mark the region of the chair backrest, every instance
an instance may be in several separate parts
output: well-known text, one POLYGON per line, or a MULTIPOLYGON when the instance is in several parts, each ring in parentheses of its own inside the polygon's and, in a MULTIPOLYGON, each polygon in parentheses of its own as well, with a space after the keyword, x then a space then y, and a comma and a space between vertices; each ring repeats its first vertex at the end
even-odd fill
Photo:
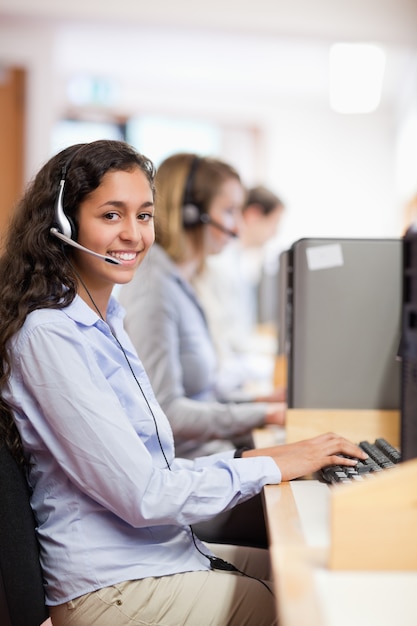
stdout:
POLYGON ((5 626, 38 626, 49 616, 45 603, 44 592, 39 557, 39 550, 35 530, 35 522, 30 503, 27 483, 22 471, 6 446, 2 445, 0 449, 0 605, 0 623, 5 626))

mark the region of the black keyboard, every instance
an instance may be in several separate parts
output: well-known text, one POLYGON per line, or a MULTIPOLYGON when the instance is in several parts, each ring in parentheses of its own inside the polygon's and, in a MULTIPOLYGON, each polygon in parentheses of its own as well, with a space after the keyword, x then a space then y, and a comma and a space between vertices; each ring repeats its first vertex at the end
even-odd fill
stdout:
POLYGON ((362 481, 373 477, 376 473, 393 467, 401 461, 401 456, 399 450, 386 441, 384 438, 377 438, 374 443, 363 441, 358 444, 360 448, 368 454, 367 460, 358 460, 356 467, 349 467, 338 465, 334 465, 324 468, 318 473, 318 477, 326 482, 331 484, 338 483, 347 483, 353 481, 362 481))

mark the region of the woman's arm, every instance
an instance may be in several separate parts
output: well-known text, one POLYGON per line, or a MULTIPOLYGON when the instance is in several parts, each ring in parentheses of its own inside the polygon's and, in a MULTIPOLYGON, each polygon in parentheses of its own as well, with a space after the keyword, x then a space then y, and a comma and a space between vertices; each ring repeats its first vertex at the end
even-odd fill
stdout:
POLYGON ((127 291, 121 301, 128 305, 126 320, 126 329, 143 363, 157 398, 170 422, 177 442, 190 441, 201 443, 216 439, 229 440, 248 433, 254 428, 264 424, 267 412, 271 407, 261 403, 222 403, 215 400, 213 389, 215 378, 216 360, 203 315, 194 300, 172 276, 164 276, 149 264, 146 275, 135 277, 134 283, 126 286, 127 291))
MULTIPOLYGON (((118 374, 119 369, 129 382, 127 388, 134 395, 137 409, 133 426, 114 390, 97 362, 97 357, 74 325, 55 321, 51 324, 39 326, 24 335, 16 348, 11 389, 16 414, 26 449, 38 456, 52 458, 55 475, 52 480, 67 480, 83 493, 134 526, 145 526, 174 523, 186 524, 198 522, 231 507, 258 492, 266 482, 280 482, 280 473, 273 461, 265 458, 242 465, 231 459, 218 460, 210 466, 173 464, 168 470, 158 447, 154 424, 145 402, 137 389, 127 365, 114 363, 114 385, 120 385, 118 374), (144 430, 146 445, 135 428, 144 430)), ((167 459, 172 458, 172 449, 166 449, 167 459)), ((166 427, 161 420, 162 436, 166 427)))

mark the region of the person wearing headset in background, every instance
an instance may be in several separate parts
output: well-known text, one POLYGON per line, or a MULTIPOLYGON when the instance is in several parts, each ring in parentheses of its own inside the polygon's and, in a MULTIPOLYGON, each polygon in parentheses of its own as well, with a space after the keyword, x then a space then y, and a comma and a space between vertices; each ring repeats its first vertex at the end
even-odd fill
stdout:
POLYGON ((161 163, 156 174, 156 241, 144 265, 131 282, 120 289, 118 299, 126 310, 125 325, 150 378, 158 400, 172 425, 178 454, 188 458, 232 448, 236 442, 250 442, 251 429, 268 423, 282 425, 285 420, 285 404, 278 402, 262 402, 232 403, 218 393, 218 363, 212 339, 203 310, 191 282, 202 272, 208 255, 219 253, 237 235, 245 191, 238 174, 232 166, 220 160, 184 153, 171 156, 161 163))
POLYGON ((122 626, 134 624, 234 625, 249 624, 276 624, 275 602, 262 579, 269 580, 268 551, 237 546, 207 546, 196 537, 191 526, 260 492, 264 485, 291 479, 333 463, 353 465, 353 459, 339 458, 338 453, 364 459, 363 453, 354 445, 333 433, 292 445, 243 452, 242 458, 235 458, 233 450, 193 461, 176 458, 170 424, 156 400, 143 367, 123 327, 123 311, 112 293, 114 285, 130 282, 154 240, 154 174, 151 162, 122 141, 101 141, 69 147, 50 159, 34 178, 14 212, 0 260, 0 438, 26 470, 37 527, 46 597, 53 626, 122 626))
MULTIPOLYGON (((219 253, 237 234, 246 193, 238 173, 232 166, 216 158, 202 157, 188 153, 177 153, 163 160, 156 173, 156 242, 143 265, 132 281, 121 288, 117 295, 126 312, 125 326, 149 377, 157 399, 171 423, 177 455, 192 459, 223 450, 252 446, 251 430, 266 424, 284 424, 286 404, 275 402, 235 402, 233 397, 229 402, 219 390, 219 371, 215 349, 203 310, 191 283, 203 269, 208 255, 219 253)), ((261 498, 257 497, 205 524, 198 525, 198 531, 205 540, 267 547, 267 537, 261 498)))
MULTIPOLYGON (((236 398, 244 399, 246 383, 254 383, 259 390, 263 386, 268 390, 273 379, 274 359, 276 352, 276 337, 269 332, 258 333, 260 318, 258 305, 260 284, 265 261, 266 245, 276 235, 285 207, 284 203, 273 191, 262 185, 249 188, 242 210, 242 218, 239 222, 239 236, 230 242, 220 254, 209 256, 202 271, 194 277, 193 284, 204 310, 216 350, 220 368, 219 385, 224 396, 234 394, 236 398)), ((274 396, 281 400, 285 399, 285 389, 277 389, 274 396)))

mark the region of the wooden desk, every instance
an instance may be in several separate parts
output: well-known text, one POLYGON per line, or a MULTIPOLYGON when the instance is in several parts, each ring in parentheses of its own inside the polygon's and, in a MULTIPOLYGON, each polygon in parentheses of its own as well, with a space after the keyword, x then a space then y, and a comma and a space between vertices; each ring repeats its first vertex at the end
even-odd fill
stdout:
MULTIPOLYGON (((264 499, 277 601, 277 608, 280 618, 280 626, 372 626, 417 626, 417 571, 360 571, 330 570, 328 566, 330 539, 330 505, 331 487, 316 480, 298 480, 264 488, 264 499)), ((278 429, 264 429, 254 434, 256 445, 262 447, 282 439, 282 432, 278 429)), ((372 533, 372 528, 368 528, 364 519, 364 532, 372 533)), ((352 537, 352 550, 355 550, 355 539, 352 537)))

